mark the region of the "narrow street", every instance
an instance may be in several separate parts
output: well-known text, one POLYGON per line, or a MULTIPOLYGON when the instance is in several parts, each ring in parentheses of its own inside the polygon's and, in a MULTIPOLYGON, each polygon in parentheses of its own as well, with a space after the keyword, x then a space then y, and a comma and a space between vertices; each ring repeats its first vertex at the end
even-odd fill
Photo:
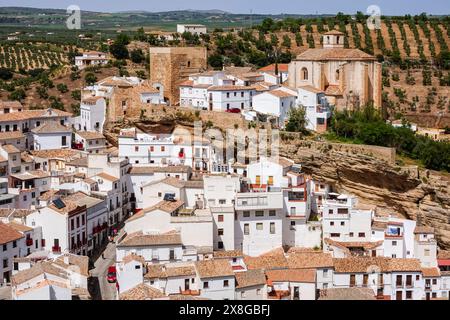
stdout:
POLYGON ((107 278, 107 272, 109 267, 115 263, 116 257, 116 247, 115 243, 109 243, 106 248, 104 252, 104 260, 101 255, 94 263, 94 269, 90 270, 91 275, 91 279, 89 285, 89 290, 91 293, 93 300, 116 300, 116 283, 108 283, 107 278))

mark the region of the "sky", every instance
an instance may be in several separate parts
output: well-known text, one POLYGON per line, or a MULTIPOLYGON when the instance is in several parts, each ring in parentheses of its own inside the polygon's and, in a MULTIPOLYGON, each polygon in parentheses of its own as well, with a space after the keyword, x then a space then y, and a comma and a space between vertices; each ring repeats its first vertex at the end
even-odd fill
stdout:
POLYGON ((279 14, 283 13, 294 14, 324 14, 328 13, 335 14, 340 11, 346 13, 354 13, 358 11, 366 12, 369 5, 378 5, 381 10, 381 14, 390 15, 418 14, 425 12, 432 14, 450 14, 450 0, 335 0, 163 0, 133 0, 129 1, 117 0, 7 0, 0 0, 0 6, 18 6, 42 8, 66 8, 71 4, 77 5, 83 10, 92 11, 113 12, 135 10, 144 10, 154 12, 190 9, 197 10, 218 9, 234 13, 240 13, 279 14))

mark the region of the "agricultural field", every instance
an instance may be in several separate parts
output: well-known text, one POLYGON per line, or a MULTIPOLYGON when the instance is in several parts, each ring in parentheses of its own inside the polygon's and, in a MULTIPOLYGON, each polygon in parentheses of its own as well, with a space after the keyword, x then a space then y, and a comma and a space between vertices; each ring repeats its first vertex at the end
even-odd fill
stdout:
POLYGON ((51 45, 14 44, 2 44, 0 48, 0 67, 7 68, 14 71, 36 69, 47 69, 54 65, 60 66, 68 64, 68 58, 66 53, 62 47, 51 45))

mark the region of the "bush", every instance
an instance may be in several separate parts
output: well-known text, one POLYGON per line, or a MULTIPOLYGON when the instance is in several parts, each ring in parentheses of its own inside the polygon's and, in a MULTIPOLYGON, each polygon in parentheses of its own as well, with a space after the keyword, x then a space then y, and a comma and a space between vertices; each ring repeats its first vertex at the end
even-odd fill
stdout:
POLYGON ((446 142, 436 142, 427 137, 415 135, 415 133, 407 127, 396 128, 386 123, 382 118, 379 112, 370 105, 356 111, 345 111, 335 113, 332 120, 331 129, 333 133, 340 137, 352 139, 354 142, 396 148, 398 153, 420 161, 426 168, 434 170, 444 170, 450 172, 450 143, 446 142))
POLYGON ((61 93, 65 93, 68 92, 68 88, 67 85, 66 85, 62 83, 61 83, 57 85, 58 92, 59 90, 61 93))
POLYGON ((88 73, 86 73, 85 77, 85 81, 87 85, 92 85, 96 83, 97 82, 97 78, 94 73, 90 72, 88 73))

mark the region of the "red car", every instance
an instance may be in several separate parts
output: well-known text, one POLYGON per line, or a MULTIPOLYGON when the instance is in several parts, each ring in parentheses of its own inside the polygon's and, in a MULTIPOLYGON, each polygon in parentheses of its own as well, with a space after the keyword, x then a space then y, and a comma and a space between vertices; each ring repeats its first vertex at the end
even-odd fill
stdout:
POLYGON ((238 108, 230 108, 232 109, 227 109, 226 112, 231 113, 239 113, 242 111, 238 108))
POLYGON ((115 266, 111 266, 108 268, 107 281, 110 283, 115 283, 117 280, 116 272, 116 268, 115 266))

